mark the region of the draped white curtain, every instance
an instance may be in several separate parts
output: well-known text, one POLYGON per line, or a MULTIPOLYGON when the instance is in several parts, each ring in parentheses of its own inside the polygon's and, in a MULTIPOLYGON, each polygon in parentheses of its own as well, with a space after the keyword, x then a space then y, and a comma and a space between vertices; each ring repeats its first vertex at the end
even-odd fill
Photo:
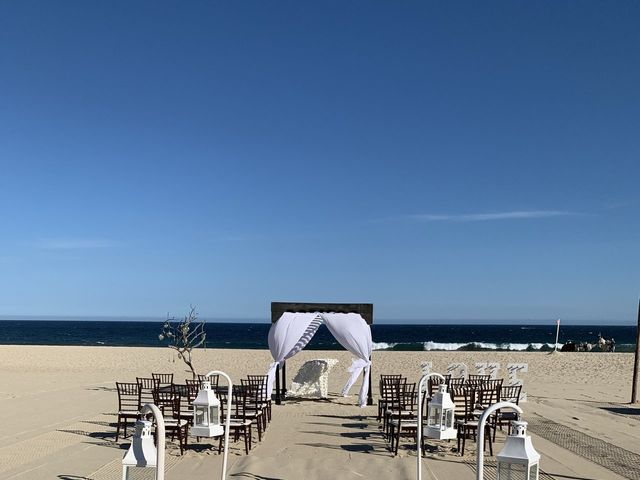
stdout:
POLYGON ((342 391, 343 395, 347 395, 350 389, 357 380, 360 374, 364 372, 363 382, 359 394, 359 403, 361 407, 366 405, 369 382, 370 359, 372 350, 372 340, 370 327, 360 315, 355 313, 299 313, 285 312, 276 323, 271 326, 268 339, 270 349, 274 362, 270 365, 268 373, 268 396, 272 393, 277 366, 303 349, 308 343, 322 323, 326 324, 329 330, 339 343, 356 357, 349 369, 350 376, 342 391))

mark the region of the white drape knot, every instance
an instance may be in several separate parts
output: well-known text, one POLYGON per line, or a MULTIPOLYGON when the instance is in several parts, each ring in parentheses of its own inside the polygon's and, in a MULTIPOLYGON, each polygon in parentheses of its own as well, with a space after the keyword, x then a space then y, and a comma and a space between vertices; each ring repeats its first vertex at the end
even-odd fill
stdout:
POLYGON ((370 367, 372 363, 370 360, 358 359, 354 359, 353 358, 351 366, 346 370, 350 373, 358 372, 362 369, 370 367))

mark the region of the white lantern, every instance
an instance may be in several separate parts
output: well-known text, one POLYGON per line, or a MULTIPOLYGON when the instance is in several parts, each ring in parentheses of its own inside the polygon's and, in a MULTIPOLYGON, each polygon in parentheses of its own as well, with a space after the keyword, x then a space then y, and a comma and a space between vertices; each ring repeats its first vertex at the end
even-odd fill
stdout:
POLYGON ((447 384, 440 384, 438 390, 433 396, 429 403, 427 415, 427 423, 423 430, 423 434, 429 438, 441 440, 450 439, 455 439, 457 436, 457 431, 454 427, 454 415, 455 405, 447 391, 447 384))
POLYGON ((155 468, 157 464, 157 451, 151 431, 152 422, 140 420, 135 423, 135 432, 132 439, 132 444, 122 460, 123 468, 123 480, 129 479, 129 469, 132 467, 143 467, 155 468))
POLYGON ((193 407, 193 426, 191 429, 191 435, 199 437, 214 437, 224 434, 224 429, 220 422, 220 401, 211 389, 210 382, 206 381, 202 383, 202 387, 196 398, 192 403, 193 407))
POLYGON ((539 472, 539 464, 540 456, 533 446, 530 436, 526 435, 527 422, 521 421, 512 421, 512 432, 507 438, 504 446, 501 452, 496 456, 497 462, 497 480, 538 480, 539 472))

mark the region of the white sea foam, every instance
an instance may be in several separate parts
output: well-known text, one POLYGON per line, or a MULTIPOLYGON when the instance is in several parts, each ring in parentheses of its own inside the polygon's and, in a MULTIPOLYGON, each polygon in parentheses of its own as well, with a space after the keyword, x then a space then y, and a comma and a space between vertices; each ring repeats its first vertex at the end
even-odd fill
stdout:
MULTIPOLYGON (((530 347, 536 350, 540 350, 544 345, 549 348, 553 348, 553 344, 541 343, 499 343, 477 342, 438 342, 429 341, 425 342, 415 342, 416 346, 422 343, 424 351, 455 351, 465 347, 473 346, 477 349, 498 350, 525 351, 530 347)), ((399 343, 373 342, 373 350, 388 350, 392 349, 398 345, 410 345, 410 343, 399 343)), ((559 343, 558 348, 562 347, 559 343)))
POLYGON ((450 351, 457 350, 462 347, 472 342, 464 343, 441 343, 429 341, 424 343, 424 350, 445 350, 450 351))
POLYGON ((373 350, 387 350, 392 348, 398 344, 396 343, 377 342, 373 342, 373 350))
POLYGON ((552 344, 534 343, 504 343, 500 344, 496 343, 476 342, 452 343, 441 343, 429 341, 423 343, 425 350, 429 351, 433 350, 454 351, 464 347, 472 345, 478 348, 490 350, 501 350, 524 351, 530 346, 537 351, 546 345, 550 348, 554 348, 552 344))

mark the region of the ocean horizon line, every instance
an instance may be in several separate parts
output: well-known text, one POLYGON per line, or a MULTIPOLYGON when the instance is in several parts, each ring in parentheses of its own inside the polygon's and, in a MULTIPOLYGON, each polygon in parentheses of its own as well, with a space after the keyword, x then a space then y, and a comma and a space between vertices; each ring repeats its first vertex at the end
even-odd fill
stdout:
MULTIPOLYGON (((555 325, 557 318, 544 319, 536 318, 513 318, 509 319, 477 318, 443 319, 433 318, 429 319, 385 318, 374 318, 374 323, 382 325, 452 325, 471 326, 490 325, 513 326, 534 326, 555 325)), ((169 319, 181 320, 182 316, 167 317, 111 315, 0 315, 0 321, 43 321, 120 322, 161 323, 169 319)), ((638 324, 635 318, 631 320, 607 319, 561 319, 561 325, 584 326, 597 326, 601 325, 622 326, 630 326, 638 324)), ((199 316, 198 319, 207 323, 232 324, 270 324, 271 320, 267 318, 250 317, 246 318, 240 317, 236 318, 199 316)))

